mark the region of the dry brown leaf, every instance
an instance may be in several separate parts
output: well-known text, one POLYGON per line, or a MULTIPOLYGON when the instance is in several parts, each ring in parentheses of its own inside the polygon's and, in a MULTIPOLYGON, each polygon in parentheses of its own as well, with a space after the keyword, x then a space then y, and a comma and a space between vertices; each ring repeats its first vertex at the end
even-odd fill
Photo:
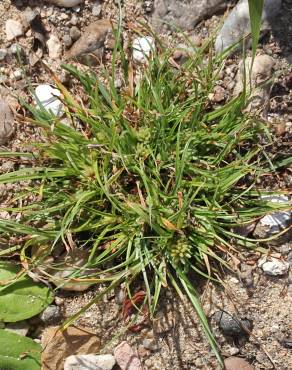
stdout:
POLYGON ((70 327, 62 332, 59 329, 59 327, 49 327, 43 332, 42 339, 42 345, 44 349, 42 353, 42 370, 63 370, 66 357, 78 354, 87 354, 98 353, 100 349, 100 339, 87 328, 70 327))

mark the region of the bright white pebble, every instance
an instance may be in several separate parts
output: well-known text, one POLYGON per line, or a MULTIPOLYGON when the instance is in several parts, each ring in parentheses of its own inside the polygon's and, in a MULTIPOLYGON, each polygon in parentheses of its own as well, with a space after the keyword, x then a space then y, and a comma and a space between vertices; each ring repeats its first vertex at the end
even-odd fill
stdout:
POLYGON ((151 52, 155 50, 155 43, 153 38, 149 36, 145 37, 139 37, 135 39, 134 40, 132 45, 133 49, 133 59, 137 62, 142 62, 140 63, 146 62, 149 57, 151 53, 151 52))
POLYGON ((54 115, 59 116, 62 114, 62 109, 63 105, 62 103, 58 98, 61 94, 59 90, 55 88, 53 88, 49 85, 40 85, 35 89, 36 103, 39 107, 43 106, 49 113, 51 111, 54 115))

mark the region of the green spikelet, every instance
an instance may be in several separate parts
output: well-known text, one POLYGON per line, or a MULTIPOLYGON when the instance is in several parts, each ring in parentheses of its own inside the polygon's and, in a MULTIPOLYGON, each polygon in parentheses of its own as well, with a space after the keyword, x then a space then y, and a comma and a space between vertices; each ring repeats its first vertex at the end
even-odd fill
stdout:
POLYGON ((171 258, 175 265, 181 264, 185 264, 187 260, 191 257, 191 247, 188 240, 184 237, 179 239, 178 239, 171 244, 170 243, 169 250, 169 254, 171 258))

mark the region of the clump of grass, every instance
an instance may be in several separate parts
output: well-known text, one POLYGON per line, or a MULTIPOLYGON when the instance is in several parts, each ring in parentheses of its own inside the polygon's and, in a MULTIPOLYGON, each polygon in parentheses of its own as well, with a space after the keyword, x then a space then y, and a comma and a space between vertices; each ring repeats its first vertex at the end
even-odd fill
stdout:
MULTIPOLYGON (((28 251, 32 246, 50 245, 49 254, 60 243, 68 247, 89 250, 89 258, 82 270, 95 268, 95 273, 80 277, 78 267, 72 276, 79 281, 107 283, 106 289, 78 314, 82 313, 102 295, 120 284, 125 283, 130 296, 132 283, 139 278, 143 278, 150 315, 154 316, 161 290, 171 284, 180 296, 186 294, 195 308, 211 346, 221 361, 214 339, 196 293, 194 285, 189 278, 189 272, 196 272, 209 279, 216 266, 212 260, 227 265, 224 255, 232 254, 239 245, 255 246, 257 242, 235 234, 233 230, 235 226, 247 224, 273 210, 278 205, 261 202, 253 183, 246 184, 247 175, 255 180, 267 169, 266 157, 262 154, 261 137, 266 134, 266 127, 261 121, 243 112, 246 96, 242 94, 219 107, 214 106, 209 98, 214 89, 224 62, 223 57, 213 57, 209 43, 200 49, 194 48, 191 56, 184 65, 175 68, 170 61, 171 52, 163 48, 150 59, 146 67, 139 66, 141 78, 133 84, 134 70, 130 58, 125 54, 118 36, 110 72, 106 67, 100 76, 90 72, 81 72, 71 65, 64 66, 83 86, 86 103, 71 94, 56 80, 57 87, 63 92, 67 122, 31 105, 26 105, 34 117, 32 121, 42 127, 47 139, 46 144, 38 144, 39 155, 34 166, 0 176, 0 183, 34 179, 32 186, 21 196, 34 195, 37 200, 32 204, 17 210, 22 212, 21 222, 0 220, 0 228, 3 232, 25 234, 30 236, 21 253, 30 270, 43 263, 42 252, 36 258, 28 251), (117 65, 125 86, 120 90, 115 87, 117 65)), ((75 315, 63 325, 68 325, 79 315, 75 315)))

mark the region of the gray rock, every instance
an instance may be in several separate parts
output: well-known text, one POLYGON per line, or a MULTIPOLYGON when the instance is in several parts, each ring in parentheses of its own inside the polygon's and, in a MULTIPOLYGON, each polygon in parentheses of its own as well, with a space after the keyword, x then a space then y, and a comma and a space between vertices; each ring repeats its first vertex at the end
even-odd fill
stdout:
POLYGON ((74 26, 72 28, 71 26, 70 33, 70 37, 71 37, 73 41, 77 41, 80 38, 81 34, 80 29, 79 31, 78 27, 74 26))
POLYGON ((76 14, 73 14, 71 20, 70 18, 70 22, 71 24, 76 26, 78 23, 78 18, 76 14))
POLYGON ((230 356, 235 356, 235 355, 239 354, 240 351, 239 348, 235 347, 231 347, 229 350, 229 351, 230 356))
POLYGON ((60 58, 62 53, 62 45, 58 37, 57 36, 52 34, 46 43, 48 49, 49 55, 49 57, 56 60, 60 58))
POLYGON ((98 17, 100 17, 102 9, 102 5, 101 5, 100 1, 96 1, 93 5, 92 8, 92 12, 93 16, 98 17))
POLYGON ((237 319, 228 313, 223 311, 217 311, 214 315, 214 319, 224 335, 232 337, 235 339, 238 338, 248 336, 248 332, 252 330, 252 325, 250 321, 246 319, 242 320, 237 319))
POLYGON ((14 129, 14 117, 12 112, 8 104, 5 100, 1 99, 0 100, 0 145, 2 145, 6 144, 13 133, 14 129))
POLYGON ((162 31, 164 27, 170 27, 172 26, 177 27, 183 30, 189 30, 193 29, 195 25, 205 18, 210 17, 216 12, 225 8, 227 2, 224 0, 190 0, 186 1, 170 0, 155 0, 153 13, 151 19, 152 24, 158 31, 162 31))
MULTIPOLYGON (((240 0, 239 2, 231 12, 226 19, 216 39, 215 45, 215 49, 217 53, 223 51, 237 42, 250 33, 250 20, 249 13, 248 0, 240 0)), ((282 0, 265 0, 264 5, 264 9, 262 18, 263 22, 263 28, 268 28, 270 23, 273 19, 279 13, 282 4, 282 0)))
POLYGON ((66 48, 69 48, 72 44, 73 42, 71 36, 67 34, 66 33, 63 37, 63 41, 66 48))
POLYGON ((143 341, 143 347, 151 351, 155 351, 159 349, 159 348, 155 340, 154 339, 146 338, 143 341))
POLYGON ((23 16, 25 20, 28 24, 32 24, 35 20, 39 18, 40 16, 39 12, 35 9, 32 9, 28 7, 28 9, 27 7, 23 13, 23 16))
POLYGON ((8 41, 10 41, 22 35, 23 35, 23 29, 22 24, 18 21, 12 19, 8 19, 6 22, 5 28, 6 30, 6 36, 8 41))
POLYGON ((267 275, 274 276, 279 276, 284 275, 288 272, 289 268, 289 263, 279 259, 273 257, 269 257, 269 260, 266 256, 260 259, 258 264, 267 275))
POLYGON ((62 7, 69 8, 76 6, 84 2, 84 0, 46 0, 48 3, 62 7))
MULTIPOLYGON (((288 210, 286 211, 282 211, 274 212, 263 217, 257 224, 255 229, 253 233, 257 238, 265 239, 277 234, 278 233, 287 228, 291 225, 292 221, 292 212, 288 210)), ((287 203, 287 209, 289 206, 289 200, 286 196, 282 195, 276 196, 264 196, 261 198, 274 203, 287 203)), ((289 239, 289 231, 287 235, 289 239)), ((284 233, 283 237, 286 235, 284 233)))
POLYGON ((23 77, 23 73, 22 68, 21 70, 20 68, 15 70, 11 73, 10 78, 17 81, 18 80, 22 79, 23 77))
POLYGON ((113 356, 109 354, 105 355, 100 355, 89 354, 85 355, 72 355, 66 358, 64 365, 64 370, 111 370, 114 366, 116 361, 113 356))
POLYGON ((0 51, 0 61, 3 61, 6 57, 8 53, 6 49, 1 48, 0 51))
POLYGON ((233 94, 236 96, 240 94, 243 90, 245 77, 246 77, 246 88, 247 92, 251 94, 248 101, 247 110, 250 111, 254 111, 260 108, 262 110, 266 111, 268 107, 270 93, 271 87, 271 82, 269 82, 273 74, 273 69, 275 64, 275 60, 270 56, 265 54, 256 56, 252 65, 252 58, 248 57, 243 61, 239 62, 239 69, 236 78, 236 83, 233 94))
POLYGON ((60 307, 53 305, 49 305, 40 315, 40 319, 45 323, 53 323, 53 322, 58 320, 61 316, 61 312, 60 307))
POLYGON ((26 336, 29 330, 29 326, 26 321, 21 321, 14 323, 10 323, 6 324, 5 330, 7 330, 14 333, 22 336, 26 336))

